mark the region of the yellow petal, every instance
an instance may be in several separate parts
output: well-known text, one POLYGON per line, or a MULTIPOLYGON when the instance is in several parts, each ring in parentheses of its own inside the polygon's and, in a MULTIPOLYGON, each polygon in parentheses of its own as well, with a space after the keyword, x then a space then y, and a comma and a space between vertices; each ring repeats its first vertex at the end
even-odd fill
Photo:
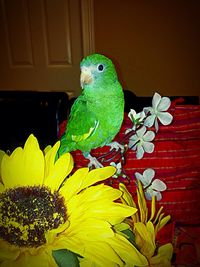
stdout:
MULTIPOLYGON (((121 197, 121 199, 122 203, 132 207, 137 208, 137 207, 133 199, 131 194, 129 192, 126 187, 123 183, 120 183, 119 186, 120 191, 123 193, 121 197)), ((135 222, 139 221, 138 213, 139 212, 135 213, 131 216, 133 222, 135 222)))
POLYGON ((124 237, 116 233, 115 238, 112 238, 108 239, 108 243, 114 248, 116 252, 119 256, 126 264, 125 266, 147 266, 147 259, 137 250, 135 246, 134 246, 124 237))
POLYGON ((53 147, 49 146, 48 145, 45 149, 45 177, 48 177, 49 173, 53 170, 56 156, 58 150, 60 145, 60 142, 59 141, 55 143, 53 147))
POLYGON ((1 263, 1 266, 6 267, 8 266, 13 267, 28 267, 26 266, 33 267, 39 266, 42 267, 47 267, 51 266, 53 267, 57 267, 56 263, 50 258, 53 257, 49 255, 44 251, 41 253, 36 254, 38 255, 32 255, 28 253, 30 252, 21 253, 18 258, 14 261, 7 261, 3 263, 1 263))
POLYGON ((114 233, 109 222, 90 217, 78 224, 70 225, 68 229, 67 230, 69 236, 71 235, 76 236, 77 239, 82 239, 86 241, 87 242, 101 241, 114 236, 114 233))
POLYGON ((171 216, 169 215, 168 216, 164 216, 166 217, 162 218, 161 222, 160 220, 159 223, 156 230, 157 230, 157 232, 166 225, 171 218, 171 216))
POLYGON ((52 148, 52 146, 51 145, 47 145, 44 149, 44 152, 46 156, 47 152, 51 150, 52 148))
POLYGON ((123 222, 115 225, 114 226, 115 232, 120 232, 124 231, 131 228, 130 227, 128 224, 127 224, 123 222))
POLYGON ((144 194, 142 185, 140 181, 138 179, 138 195, 140 200, 138 204, 140 205, 141 219, 141 221, 146 223, 147 222, 148 214, 148 210, 145 197, 144 194))
POLYGON ((111 188, 111 187, 100 184, 101 185, 94 186, 86 189, 79 194, 75 196, 66 203, 68 213, 70 220, 74 222, 79 221, 79 218, 83 219, 84 218, 92 217, 108 221, 112 224, 121 223, 124 218, 132 215, 136 210, 135 208, 131 207, 118 203, 112 202, 117 199, 121 193, 119 190, 111 188))
POLYGON ((155 223, 157 222, 162 210, 163 210, 163 206, 162 205, 159 209, 153 222, 153 224, 157 224, 155 223))
POLYGON ((9 260, 14 261, 19 256, 20 252, 20 250, 15 246, 13 246, 6 242, 2 240, 0 240, 0 262, 7 261, 9 260))
POLYGON ((89 171, 89 168, 80 168, 71 176, 67 179, 65 183, 61 188, 59 191, 62 196, 64 196, 66 202, 70 201, 68 200, 70 199, 79 192, 81 191, 82 187, 83 181, 87 175, 89 171))
POLYGON ((171 267, 171 260, 173 252, 173 248, 172 244, 168 243, 158 248, 158 252, 156 256, 152 257, 150 261, 152 267, 161 267, 159 266, 166 267, 171 267))
POLYGON ((119 206, 119 204, 109 204, 105 202, 101 201, 96 202, 96 203, 90 205, 86 203, 82 205, 78 206, 76 202, 76 205, 72 204, 71 200, 67 207, 68 211, 70 215, 71 224, 73 224, 77 225, 79 222, 79 218, 80 216, 83 221, 89 217, 93 217, 101 220, 105 220, 109 222, 110 224, 114 225, 118 223, 121 223, 128 215, 133 213, 134 212, 132 207, 129 207, 119 206), (72 212, 74 207, 77 207, 76 212, 72 212))
POLYGON ((156 248, 155 242, 155 238, 156 237, 152 238, 152 232, 146 227, 144 223, 139 222, 134 224, 135 237, 136 243, 139 247, 140 248, 140 252, 148 258, 148 259, 152 257, 156 248))
POLYGON ((49 172, 48 176, 46 177, 45 178, 44 184, 49 187, 53 190, 58 190, 64 180, 71 171, 72 171, 73 167, 73 159, 71 155, 72 154, 66 153, 59 157, 58 159, 54 164, 50 171, 49 172))
POLYGON ((120 183, 119 186, 120 192, 121 190, 123 194, 122 195, 122 200, 125 204, 126 202, 126 205, 131 206, 136 208, 136 205, 134 201, 133 200, 132 196, 127 189, 125 185, 126 184, 120 183))
POLYGON ((40 149, 37 139, 31 134, 28 138, 23 149, 20 147, 16 148, 10 156, 6 155, 3 157, 1 167, 2 180, 6 188, 11 188, 15 186, 23 186, 40 185, 43 183, 44 173, 44 158, 43 153, 40 149))
POLYGON ((116 172, 116 168, 112 166, 109 166, 101 168, 91 170, 83 181, 82 188, 83 189, 100 181, 102 181, 112 176, 116 172))
POLYGON ((155 214, 156 210, 155 199, 155 195, 152 196, 151 207, 151 216, 149 220, 152 220, 155 214))
POLYGON ((123 266, 123 261, 122 263, 121 259, 115 251, 116 247, 112 248, 112 246, 106 242, 94 242, 96 243, 90 242, 87 247, 87 253, 86 257, 89 258, 98 265, 96 266, 102 266, 100 267, 107 266, 115 267, 118 266, 123 266))
POLYGON ((106 179, 114 174, 116 170, 114 167, 110 166, 106 167, 100 168, 99 169, 95 169, 89 172, 89 168, 82 168, 78 170, 65 182, 64 186, 60 189, 60 192, 65 198, 67 202, 71 197, 79 192, 84 189, 98 182, 106 179))
POLYGON ((123 266, 123 263, 120 258, 114 250, 108 243, 107 245, 107 239, 105 240, 93 242, 86 242, 82 239, 78 239, 72 235, 72 236, 67 235, 63 235, 59 240, 59 243, 67 249, 68 249, 82 256, 87 259, 88 258, 89 259, 96 264, 95 266, 103 267, 105 266, 114 267, 119 266, 123 266))
POLYGON ((140 214, 140 222, 144 223, 145 221, 145 213, 144 209, 143 200, 141 196, 140 192, 137 188, 136 190, 137 194, 138 203, 140 214))
POLYGON ((155 240, 155 235, 156 237, 155 232, 155 231, 153 223, 150 221, 149 220, 146 224, 146 227, 149 233, 150 240, 151 239, 154 243, 155 240))
POLYGON ((108 203, 112 203, 112 201, 117 200, 121 195, 121 194, 120 190, 119 190, 103 184, 98 184, 100 185, 97 185, 86 188, 86 190, 82 191, 82 193, 78 196, 81 198, 80 202, 82 202, 86 201, 92 203, 92 204, 97 201, 107 201, 108 203))
POLYGON ((155 233, 157 234, 160 223, 164 215, 164 213, 161 213, 158 218, 158 222, 156 222, 155 233))
MULTIPOLYGON (((98 267, 95 262, 94 263, 91 259, 85 258, 79 258, 79 261, 80 267, 98 267)), ((115 264, 114 267, 116 266, 115 264)))

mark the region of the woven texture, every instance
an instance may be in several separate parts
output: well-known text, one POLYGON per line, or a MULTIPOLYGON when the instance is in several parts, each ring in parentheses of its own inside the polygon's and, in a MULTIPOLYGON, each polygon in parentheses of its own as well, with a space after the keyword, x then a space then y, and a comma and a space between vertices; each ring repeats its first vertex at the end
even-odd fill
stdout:
MULTIPOLYGON (((129 149, 126 154, 126 162, 124 166, 125 171, 130 178, 130 182, 121 177, 109 179, 108 183, 112 184, 113 187, 118 187, 118 182, 124 182, 134 197, 135 197, 136 180, 135 179, 135 172, 143 173, 144 169, 151 168, 155 170, 155 177, 165 182, 167 186, 167 190, 162 193, 163 198, 158 202, 158 206, 163 205, 166 214, 170 214, 173 220, 179 223, 190 224, 196 224, 200 223, 200 152, 200 106, 180 105, 172 105, 169 111, 173 116, 173 121, 170 125, 166 126, 159 125, 159 130, 153 142, 155 146, 154 152, 151 154, 145 153, 143 158, 139 160, 136 157, 136 152, 129 149)), ((82 155, 81 151, 76 151, 72 153, 76 164, 76 168, 87 166, 88 162, 82 155)), ((116 140, 122 139, 127 128, 131 128, 131 123, 126 113, 125 115, 124 122, 116 140)), ((97 157, 103 155, 110 150, 106 147, 92 150, 92 155, 97 157)))

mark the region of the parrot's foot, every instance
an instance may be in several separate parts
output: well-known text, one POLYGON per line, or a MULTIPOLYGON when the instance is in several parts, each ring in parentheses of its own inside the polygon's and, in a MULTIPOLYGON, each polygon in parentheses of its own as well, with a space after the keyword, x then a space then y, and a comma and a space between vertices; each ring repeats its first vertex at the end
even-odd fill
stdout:
POLYGON ((100 168, 105 167, 94 157, 92 157, 89 153, 88 155, 84 155, 85 157, 86 158, 90 161, 88 165, 89 168, 93 166, 96 168, 100 168))
POLYGON ((124 150, 124 146, 119 143, 115 141, 113 142, 112 142, 106 145, 109 146, 110 146, 110 150, 115 149, 117 152, 120 148, 122 153, 124 150))

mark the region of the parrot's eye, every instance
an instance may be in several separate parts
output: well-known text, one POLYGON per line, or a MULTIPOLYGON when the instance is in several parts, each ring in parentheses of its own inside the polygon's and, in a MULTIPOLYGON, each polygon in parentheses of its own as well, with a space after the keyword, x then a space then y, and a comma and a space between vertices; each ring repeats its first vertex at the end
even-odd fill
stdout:
POLYGON ((97 67, 97 69, 100 73, 101 72, 104 70, 104 65, 103 64, 99 64, 97 67))

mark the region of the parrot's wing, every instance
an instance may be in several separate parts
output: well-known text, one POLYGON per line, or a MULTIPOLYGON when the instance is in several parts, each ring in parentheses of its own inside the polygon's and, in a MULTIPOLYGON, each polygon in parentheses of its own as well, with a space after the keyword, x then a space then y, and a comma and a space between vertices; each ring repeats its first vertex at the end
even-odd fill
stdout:
POLYGON ((70 138, 71 140, 75 142, 79 142, 84 140, 88 138, 95 133, 96 129, 98 128, 99 122, 99 121, 95 115, 94 112, 88 109, 86 103, 83 101, 78 101, 74 103, 67 126, 67 134, 70 138))

